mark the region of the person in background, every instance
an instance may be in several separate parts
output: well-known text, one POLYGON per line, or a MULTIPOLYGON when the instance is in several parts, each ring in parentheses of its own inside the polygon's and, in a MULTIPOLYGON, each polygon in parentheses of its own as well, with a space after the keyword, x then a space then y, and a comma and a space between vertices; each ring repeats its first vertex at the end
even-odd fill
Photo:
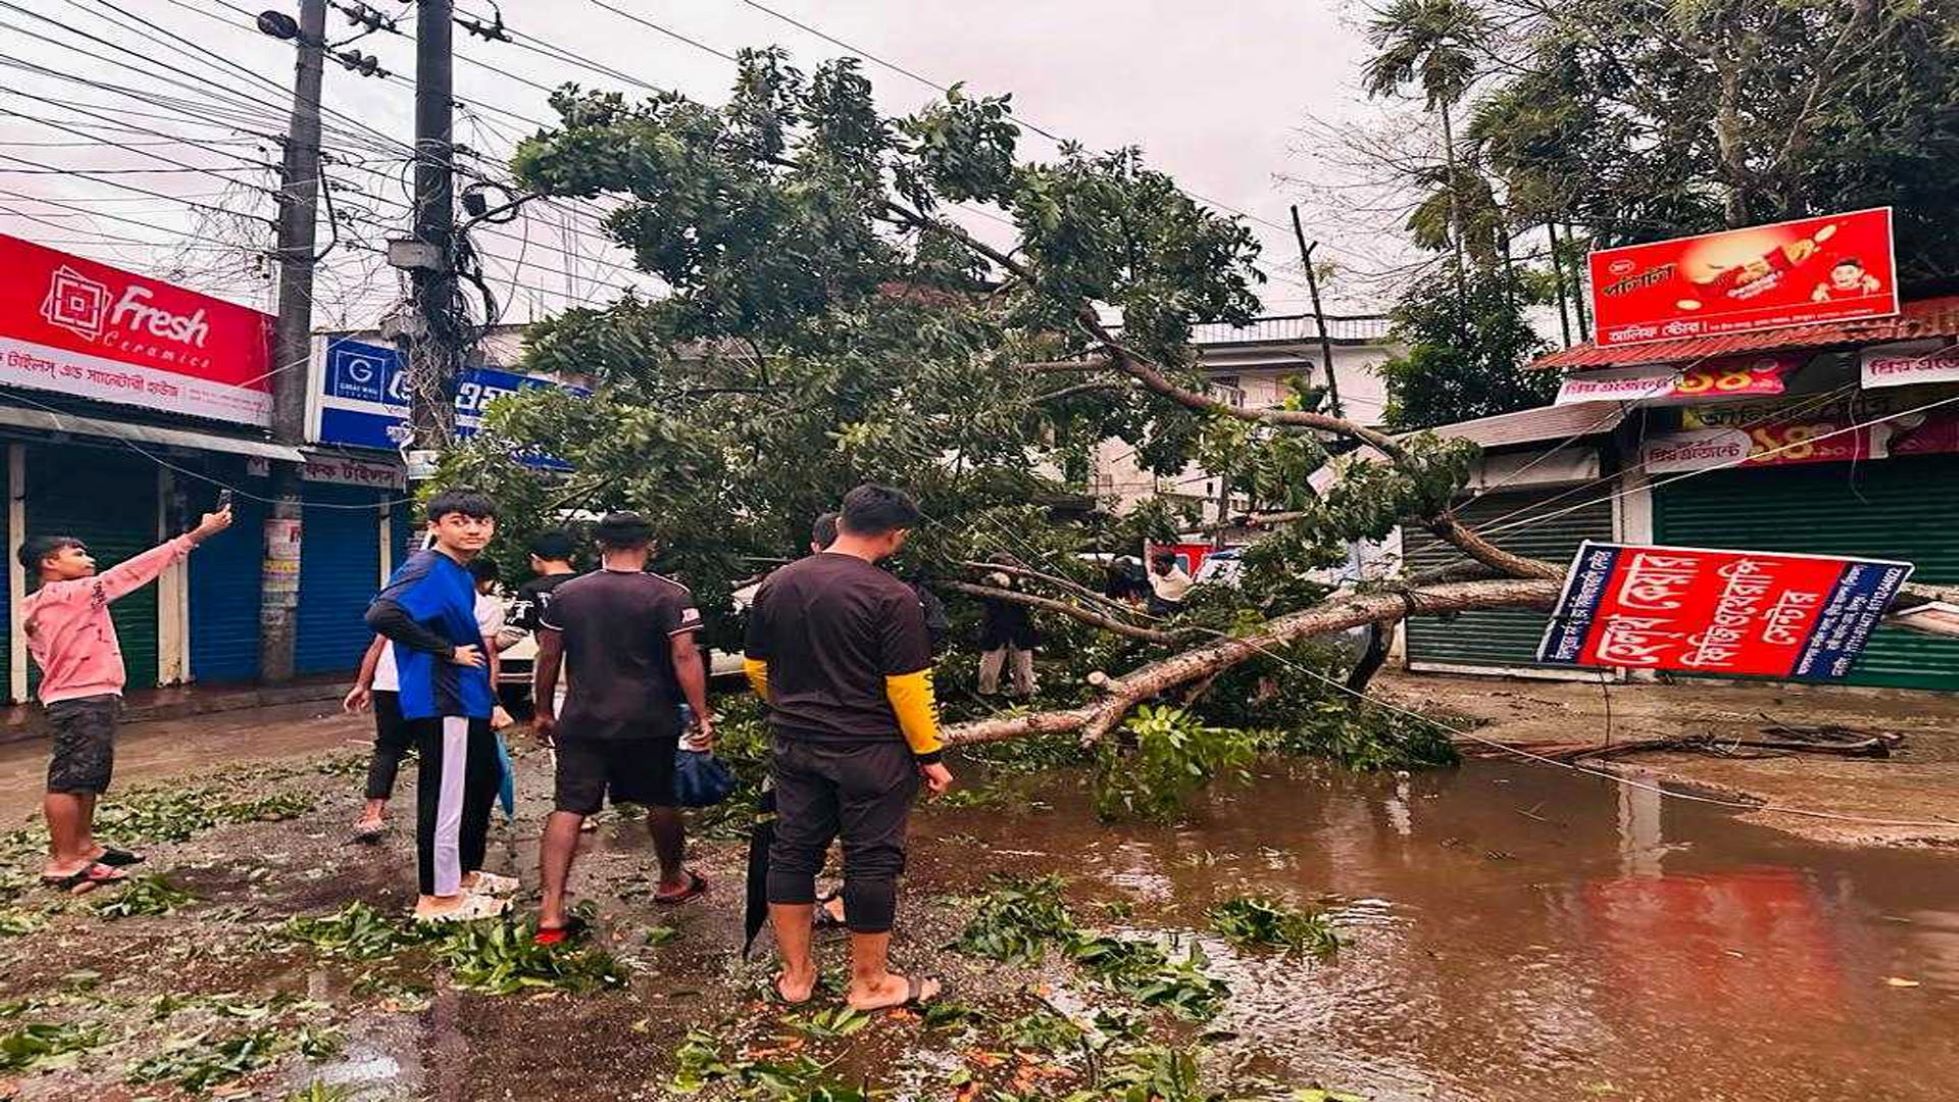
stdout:
POLYGON ((1149 610, 1152 614, 1162 616, 1173 615, 1181 611, 1192 584, 1191 576, 1182 568, 1180 556, 1170 551, 1157 551, 1151 557, 1151 569, 1149 579, 1151 590, 1149 610))
MULTIPOLYGON (((386 810, 403 761, 416 744, 414 730, 402 717, 399 698, 399 676, 394 646, 385 636, 376 634, 363 656, 354 685, 343 699, 343 710, 352 714, 373 709, 376 735, 366 777, 366 802, 352 829, 354 841, 375 842, 387 831, 386 810)), ((477 558, 469 566, 476 593, 473 609, 490 667, 492 687, 496 682, 498 644, 505 617, 503 606, 488 593, 495 583, 496 569, 488 559, 477 558)), ((507 753, 500 753, 500 767, 504 772, 502 787, 510 792, 505 815, 513 814, 514 784, 507 753)), ((499 705, 494 707, 491 718, 492 730, 507 726, 511 720, 499 705)))
POLYGON ((521 640, 523 634, 537 632, 542 618, 548 611, 552 595, 558 586, 578 575, 572 563, 574 544, 572 537, 563 530, 549 530, 539 534, 531 540, 529 562, 534 576, 519 586, 509 614, 509 626, 504 630, 502 649, 507 649, 521 640))
POLYGON ((845 904, 851 944, 851 976, 846 1001, 857 1010, 872 1010, 931 1001, 941 989, 938 981, 889 972, 888 951, 896 910, 896 885, 905 865, 905 836, 910 807, 922 781, 936 795, 949 789, 953 777, 942 760, 930 680, 931 654, 922 611, 911 588, 874 564, 895 555, 920 517, 917 505, 900 490, 864 484, 845 497, 837 540, 822 552, 777 569, 758 590, 750 616, 744 667, 757 694, 767 702, 773 737, 771 771, 777 810, 775 839, 769 853, 768 892, 771 919, 784 967, 773 983, 776 995, 790 1004, 810 1001, 817 981, 812 945, 816 878, 830 842, 841 834, 844 847, 845 904))
POLYGON ((678 905, 707 892, 707 880, 684 866, 685 828, 674 794, 674 768, 681 735, 680 704, 689 704, 697 727, 689 749, 710 749, 714 728, 706 697, 707 671, 696 639, 702 621, 687 588, 646 570, 654 528, 639 514, 615 511, 602 519, 595 530, 603 567, 557 586, 549 609, 540 620, 539 648, 534 675, 538 739, 556 747, 556 801, 540 845, 542 897, 535 940, 553 945, 579 933, 584 922, 565 912, 565 893, 583 819, 599 810, 609 791, 612 801, 644 806, 660 870, 655 904, 678 905), (561 662, 572 674, 562 716, 554 709, 561 662))
POLYGON ((481 629, 475 615, 476 583, 466 566, 481 553, 495 532, 494 506, 488 497, 472 489, 454 488, 432 496, 426 508, 433 547, 410 556, 371 603, 366 617, 369 627, 395 644, 401 715, 414 736, 419 756, 417 814, 418 891, 415 916, 422 921, 453 921, 492 917, 506 911, 518 881, 482 871, 491 807, 497 795, 500 771, 491 722, 495 704, 481 629))
POLYGON ((149 583, 201 543, 231 526, 233 517, 228 504, 203 517, 193 530, 99 573, 83 541, 64 535, 27 535, 18 552, 19 563, 39 585, 23 599, 20 615, 29 653, 42 674, 37 693, 53 743, 42 810, 50 833, 49 857, 42 871, 43 884, 69 893, 125 878, 124 868, 144 860, 139 854, 96 844, 92 832, 96 803, 112 779, 115 737, 126 674, 109 604, 149 583))
MULTIPOLYGON (((1034 657, 1039 642, 1030 611, 1025 605, 997 599, 982 599, 983 618, 979 642, 982 653, 978 673, 978 693, 984 697, 998 694, 1003 669, 1010 668, 1010 696, 1024 699, 1031 698, 1036 688, 1034 657)), ((1001 570, 984 575, 985 584, 1001 589, 1016 590, 1018 586, 1014 576, 1001 570)), ((1010 556, 1001 555, 992 560, 997 565, 1018 566, 1010 556)))

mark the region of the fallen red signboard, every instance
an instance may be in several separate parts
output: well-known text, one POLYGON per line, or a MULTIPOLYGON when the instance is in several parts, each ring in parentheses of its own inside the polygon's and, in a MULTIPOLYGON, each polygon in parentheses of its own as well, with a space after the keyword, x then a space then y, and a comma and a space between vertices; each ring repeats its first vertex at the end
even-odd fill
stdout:
POLYGON ((0 235, 0 384, 62 392, 82 398, 257 425, 270 423, 271 315, 5 235, 0 235))
POLYGON ((1595 251, 1588 262, 1598 345, 1616 346, 1851 319, 1892 316, 1899 312, 1889 207, 1595 251))
POLYGON ((1539 662, 1575 666, 1663 670, 1722 675, 1751 675, 1804 680, 1834 680, 1846 677, 1884 612, 1912 572, 1911 563, 1765 552, 1625 545, 1587 541, 1580 547, 1538 654, 1539 662))

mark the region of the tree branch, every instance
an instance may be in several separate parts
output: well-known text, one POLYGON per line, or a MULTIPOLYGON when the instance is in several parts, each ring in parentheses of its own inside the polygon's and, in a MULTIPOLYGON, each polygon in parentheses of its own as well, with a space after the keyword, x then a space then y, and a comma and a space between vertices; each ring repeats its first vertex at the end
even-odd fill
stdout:
POLYGON ((1066 616, 1079 622, 1135 640, 1161 645, 1173 645, 1186 640, 1194 634, 1190 628, 1168 631, 1137 626, 1066 602, 1011 590, 959 581, 943 582, 944 588, 984 600, 991 600, 1020 605, 1066 616))
POLYGON ((1086 586, 1061 576, 1045 573, 1017 564, 1002 564, 970 560, 959 563, 963 567, 983 572, 997 572, 1020 578, 1042 582, 1056 587, 1099 606, 1115 615, 1128 616, 1134 615, 1132 609, 1086 586))
POLYGON ((1085 744, 1093 744, 1118 725, 1135 706, 1170 690, 1307 637, 1373 623, 1391 623, 1410 615, 1430 615, 1475 608, 1546 608, 1556 600, 1561 586, 1556 580, 1500 579, 1350 596, 1271 620, 1257 631, 1243 636, 1225 637, 1140 668, 1105 684, 1105 697, 1098 702, 1073 709, 1003 716, 952 726, 943 733, 947 744, 958 745, 1076 731, 1085 744))

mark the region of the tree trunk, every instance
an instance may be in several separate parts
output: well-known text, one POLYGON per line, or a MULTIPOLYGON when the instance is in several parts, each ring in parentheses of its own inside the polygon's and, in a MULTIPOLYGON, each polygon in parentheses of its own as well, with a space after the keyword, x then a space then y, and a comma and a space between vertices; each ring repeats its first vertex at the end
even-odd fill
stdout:
POLYGON ((1445 103, 1438 108, 1445 152, 1445 185, 1449 198, 1450 233, 1456 283, 1460 303, 1466 307, 1466 273, 1464 255, 1463 228, 1457 184, 1457 171, 1452 119, 1449 105, 1445 103))
POLYGON ((951 726, 943 734, 949 745, 1005 740, 1075 731, 1086 745, 1094 743, 1120 723, 1134 707, 1182 685, 1214 675, 1238 663, 1266 654, 1303 638, 1373 623, 1391 623, 1409 615, 1432 615, 1469 609, 1502 608, 1547 608, 1556 600, 1562 585, 1558 579, 1469 581, 1401 591, 1355 595, 1274 619, 1253 633, 1222 638, 1148 665, 1103 684, 1104 699, 1073 709, 1000 717, 951 726))
POLYGON ((1547 232, 1554 279, 1563 347, 1570 348, 1572 343, 1572 329, 1569 315, 1563 262, 1559 252, 1558 241, 1555 231, 1555 222, 1546 222, 1545 227, 1547 232))

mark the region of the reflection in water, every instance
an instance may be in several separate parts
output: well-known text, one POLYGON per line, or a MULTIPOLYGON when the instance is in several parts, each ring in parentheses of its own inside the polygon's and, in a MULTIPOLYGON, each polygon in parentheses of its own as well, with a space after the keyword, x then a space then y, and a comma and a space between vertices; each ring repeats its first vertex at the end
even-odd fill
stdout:
POLYGON ((1064 869, 1084 891, 1149 899, 1151 917, 1198 930, 1215 901, 1255 891, 1310 902, 1329 898, 1349 946, 1327 965, 1236 952, 1208 937, 1204 945, 1235 994, 1218 1027, 1239 1034, 1238 1048, 1281 1060, 1289 1077, 1360 1089, 1376 1099, 1524 1102, 1582 1098, 1740 1100, 1822 1097, 1944 1100, 1959 1070, 1959 859, 1947 854, 1825 848, 1735 822, 1716 809, 1549 769, 1487 762, 1410 778, 1352 776, 1303 766, 1216 801, 1196 822, 1177 828, 1100 826, 1076 801, 1054 800, 1052 813, 1024 817, 998 811, 938 811, 933 818, 1005 846, 1068 855, 1064 869), (1920 981, 1919 988, 1887 986, 1891 975, 1920 981))

